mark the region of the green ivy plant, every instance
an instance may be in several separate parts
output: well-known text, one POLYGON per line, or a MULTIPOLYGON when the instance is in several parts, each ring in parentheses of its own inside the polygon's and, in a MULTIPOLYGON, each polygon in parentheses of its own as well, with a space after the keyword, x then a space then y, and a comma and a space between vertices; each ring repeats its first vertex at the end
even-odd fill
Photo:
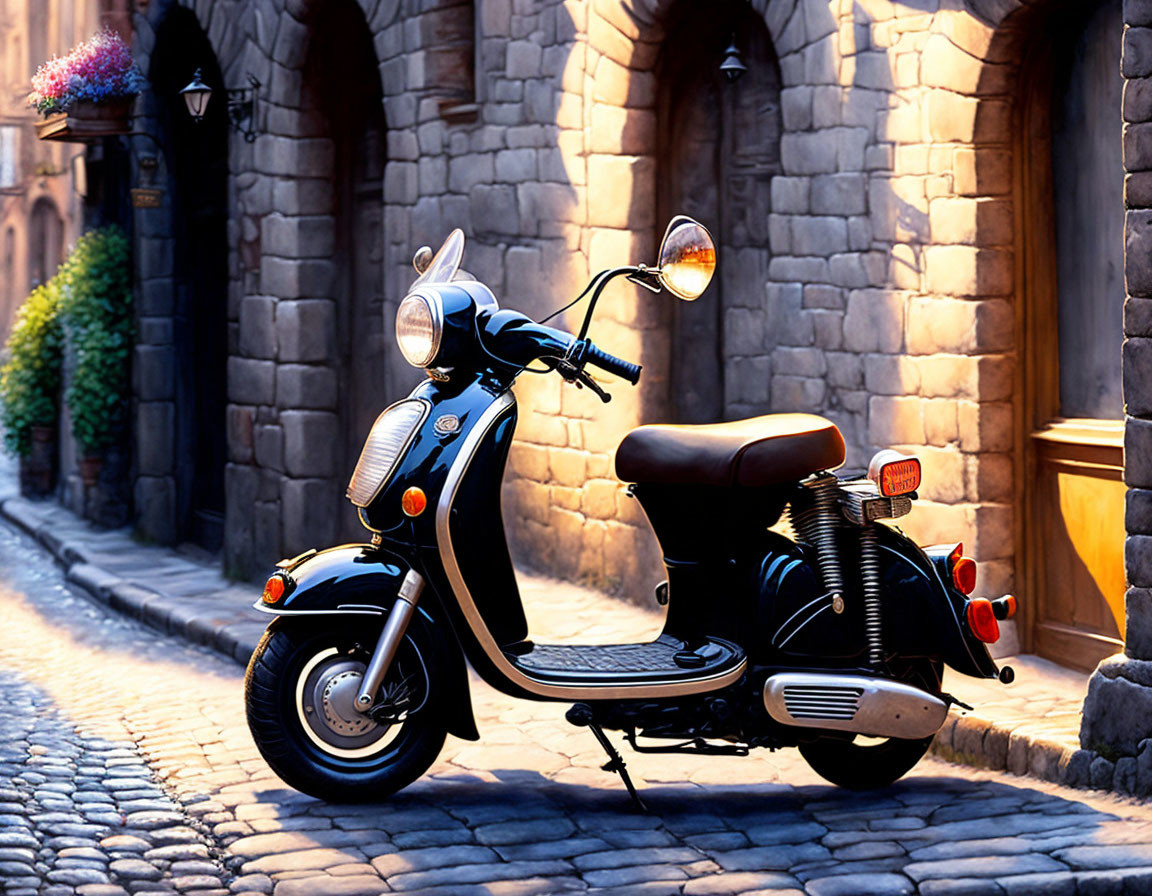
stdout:
POLYGON ((69 346, 76 358, 66 398, 72 421, 72 431, 84 455, 97 455, 114 442, 125 421, 130 393, 131 358, 134 333, 132 306, 130 242, 119 228, 107 227, 84 234, 56 277, 60 279, 60 313, 69 346))
POLYGON ((34 426, 56 426, 61 372, 62 337, 59 318, 59 282, 55 279, 34 289, 19 309, 7 343, 9 359, 0 372, 0 415, 4 428, 4 445, 12 453, 21 457, 29 456, 32 444, 31 435, 34 426))

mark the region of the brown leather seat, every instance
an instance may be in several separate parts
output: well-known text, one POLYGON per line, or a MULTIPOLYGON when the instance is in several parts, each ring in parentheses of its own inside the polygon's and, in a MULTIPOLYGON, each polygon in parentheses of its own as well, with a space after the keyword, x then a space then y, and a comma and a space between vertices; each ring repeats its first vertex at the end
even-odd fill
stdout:
POLYGON ((845 445, 842 435, 832 422, 816 415, 792 413, 768 415, 723 423, 703 425, 646 425, 630 432, 617 449, 615 463, 617 476, 625 482, 758 486, 797 480, 815 472, 839 467, 845 460, 845 445))

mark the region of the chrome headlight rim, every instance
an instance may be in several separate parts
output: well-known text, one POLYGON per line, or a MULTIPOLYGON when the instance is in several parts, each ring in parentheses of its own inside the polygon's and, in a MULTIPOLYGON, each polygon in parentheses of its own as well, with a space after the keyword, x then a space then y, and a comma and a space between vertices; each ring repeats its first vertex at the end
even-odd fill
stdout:
MULTIPOLYGON (((376 418, 365 442, 365 449, 379 421, 394 410, 404 405, 419 405, 422 413, 412 425, 408 434, 397 450, 387 474, 380 479, 370 496, 361 502, 352 497, 353 483, 349 483, 345 496, 358 510, 362 519, 366 510, 376 501, 393 478, 403 459, 407 454, 429 417, 432 406, 429 400, 409 397, 399 400, 388 407, 376 418)), ((353 480, 360 468, 361 461, 359 458, 353 473, 353 480)), ((362 459, 364 449, 360 452, 362 459)))
POLYGON ((433 367, 441 352, 444 332, 444 306, 441 296, 432 289, 417 289, 408 293, 397 308, 397 316, 395 329, 397 346, 405 359, 411 366, 424 369, 433 367), (430 342, 430 349, 425 360, 420 361, 414 360, 408 354, 400 337, 399 325, 401 310, 409 300, 421 300, 428 310, 432 328, 432 336, 430 342))

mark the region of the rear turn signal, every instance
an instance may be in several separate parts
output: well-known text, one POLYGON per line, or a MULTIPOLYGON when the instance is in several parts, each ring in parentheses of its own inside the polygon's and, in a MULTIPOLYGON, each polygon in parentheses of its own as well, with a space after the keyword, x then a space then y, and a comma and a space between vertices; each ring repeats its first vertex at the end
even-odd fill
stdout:
POLYGON ((969 628, 974 636, 984 643, 990 644, 996 642, 1000 635, 999 627, 992 603, 985 599, 973 599, 968 602, 966 616, 969 628))
POLYGON ((904 455, 892 449, 885 449, 874 456, 869 465, 868 476, 878 487, 881 494, 887 497, 899 496, 913 492, 918 488, 921 480, 921 467, 918 458, 904 455))
POLYGON ((263 591, 262 598, 263 603, 268 604, 274 604, 278 602, 283 595, 285 588, 285 583, 283 577, 279 575, 274 575, 268 579, 263 591))
POLYGON ((951 567, 953 582, 958 590, 967 595, 971 594, 975 587, 977 570, 975 561, 970 558, 960 556, 951 567))

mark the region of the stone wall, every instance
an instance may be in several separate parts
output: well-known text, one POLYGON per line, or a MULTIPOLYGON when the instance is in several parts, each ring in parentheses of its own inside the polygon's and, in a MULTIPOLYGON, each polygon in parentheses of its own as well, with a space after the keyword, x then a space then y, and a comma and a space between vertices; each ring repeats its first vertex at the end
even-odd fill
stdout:
MULTIPOLYGON (((980 565, 982 591, 1004 593, 1015 583, 1018 388, 1011 138, 1017 0, 903 4, 863 0, 754 0, 771 34, 782 77, 781 175, 771 184, 770 265, 760 293, 746 298, 738 324, 742 341, 772 347, 766 387, 770 408, 825 413, 843 427, 853 467, 882 445, 915 448, 924 462, 923 500, 905 527, 921 541, 963 540, 980 565)), ((475 104, 445 104, 435 78, 435 18, 457 3, 362 0, 379 65, 388 132, 380 255, 386 320, 412 280, 411 252, 461 225, 470 238, 465 266, 490 285, 504 304, 540 316, 575 295, 592 273, 616 264, 651 259, 664 222, 656 220, 658 72, 669 0, 486 0, 476 5, 475 104)), ((326 142, 303 107, 305 59, 316 2, 201 0, 191 3, 231 86, 251 72, 262 81, 254 145, 230 138, 231 317, 227 566, 253 574, 269 560, 333 538, 350 511, 340 499, 347 476, 326 453, 333 426, 334 306, 324 179, 326 142)), ((627 429, 668 414, 670 300, 618 282, 607 292, 591 335, 604 349, 645 365, 640 389, 612 383, 609 406, 550 377, 525 375, 518 387, 520 421, 505 491, 507 523, 517 558, 539 568, 613 588, 643 602, 659 572, 658 552, 640 512, 613 476, 612 452, 627 429)), ((381 408, 419 378, 387 344, 381 408)), ((155 1, 135 17, 139 58, 147 63, 151 34, 169 4, 155 1)), ((152 426, 142 403, 140 452, 152 426)))

